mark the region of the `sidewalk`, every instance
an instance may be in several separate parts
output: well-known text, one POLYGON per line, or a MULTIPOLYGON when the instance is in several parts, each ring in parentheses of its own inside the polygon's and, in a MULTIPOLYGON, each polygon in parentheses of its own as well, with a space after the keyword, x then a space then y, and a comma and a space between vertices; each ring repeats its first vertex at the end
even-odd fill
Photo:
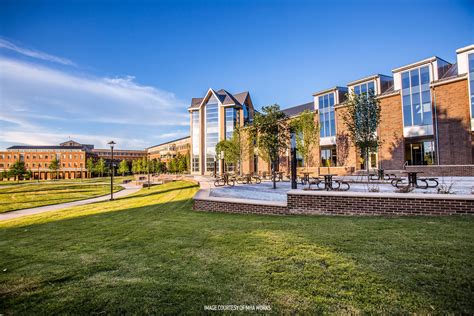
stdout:
MULTIPOLYGON (((58 210, 71 207, 76 206, 84 205, 107 200, 111 197, 108 195, 89 199, 70 202, 59 204, 45 206, 14 211, 4 213, 0 214, 0 221, 12 219, 30 215, 38 214, 51 211, 58 210)), ((118 198, 126 196, 134 193, 140 190, 143 187, 130 184, 121 185, 125 189, 114 193, 114 198, 118 198)))

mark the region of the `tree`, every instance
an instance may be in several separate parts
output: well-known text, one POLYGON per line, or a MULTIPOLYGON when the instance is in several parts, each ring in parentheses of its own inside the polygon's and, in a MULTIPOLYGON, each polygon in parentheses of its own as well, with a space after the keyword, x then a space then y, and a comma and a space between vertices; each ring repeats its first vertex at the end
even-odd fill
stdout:
POLYGON ((309 163, 312 159, 312 154, 314 148, 318 142, 319 138, 319 124, 315 122, 315 118, 313 113, 306 109, 300 116, 291 121, 290 125, 295 135, 296 144, 296 148, 303 158, 306 169, 307 170, 309 163))
POLYGON ((228 163, 234 164, 238 173, 240 174, 243 154, 249 149, 245 145, 243 134, 244 130, 237 127, 234 130, 231 138, 227 140, 223 140, 219 142, 216 146, 216 153, 224 152, 224 161, 228 163))
POLYGON ((96 165, 96 172, 101 175, 99 176, 102 177, 106 170, 105 160, 102 158, 100 158, 96 165))
POLYGON ((347 130, 352 141, 362 154, 367 172, 369 175, 369 151, 376 151, 380 143, 379 137, 376 132, 380 122, 381 107, 373 92, 369 90, 369 94, 363 92, 360 96, 352 93, 349 95, 346 109, 347 113, 344 117, 344 121, 347 127, 347 130))
POLYGON ((25 167, 25 163, 22 161, 17 160, 10 168, 9 171, 9 176, 12 177, 14 177, 19 183, 20 178, 24 176, 27 172, 27 171, 25 167))
POLYGON ((58 173, 60 169, 60 161, 56 158, 58 157, 54 157, 52 161, 51 161, 49 165, 49 168, 55 175, 56 180, 58 177, 58 173))
POLYGON ((174 173, 176 172, 176 164, 175 159, 171 159, 168 163, 168 167, 167 168, 169 172, 174 173))
POLYGON ((126 173, 129 173, 129 168, 128 163, 125 159, 120 162, 119 167, 117 171, 117 172, 122 174, 123 177, 126 173))
POLYGON ((253 125, 250 126, 251 130, 252 138, 255 139, 259 154, 265 160, 271 162, 273 184, 273 188, 276 189, 276 180, 275 176, 276 166, 280 153, 288 147, 289 138, 288 131, 288 127, 286 123, 287 116, 280 109, 279 105, 275 104, 270 106, 264 106, 262 109, 262 113, 256 113, 254 118, 253 125))
POLYGON ((92 176, 93 171, 94 173, 95 167, 94 160, 92 158, 88 158, 86 162, 86 168, 89 173, 89 178, 93 177, 92 176))

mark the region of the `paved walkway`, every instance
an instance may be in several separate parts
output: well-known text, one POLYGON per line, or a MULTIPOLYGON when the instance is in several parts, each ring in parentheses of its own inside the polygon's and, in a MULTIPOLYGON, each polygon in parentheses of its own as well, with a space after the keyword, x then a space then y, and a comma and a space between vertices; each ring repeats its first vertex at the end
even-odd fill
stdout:
MULTIPOLYGON (((52 211, 71 207, 76 206, 84 205, 107 200, 111 197, 109 195, 94 198, 64 203, 39 207, 31 208, 8 212, 0 214, 0 221, 12 219, 30 215, 32 215, 52 211)), ((114 193, 114 198, 118 198, 126 196, 134 193, 140 190, 143 187, 131 184, 121 185, 125 189, 114 193)))

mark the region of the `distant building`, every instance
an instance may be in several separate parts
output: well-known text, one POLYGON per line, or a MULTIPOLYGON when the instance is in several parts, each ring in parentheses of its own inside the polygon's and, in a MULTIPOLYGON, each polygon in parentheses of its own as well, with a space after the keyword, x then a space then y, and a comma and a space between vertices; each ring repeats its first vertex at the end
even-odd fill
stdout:
POLYGON ((181 138, 162 143, 148 148, 146 149, 149 159, 158 159, 165 163, 174 158, 179 154, 184 155, 190 155, 190 136, 185 137, 181 138))
POLYGON ((73 141, 68 141, 56 146, 33 146, 21 145, 9 147, 6 151, 0 151, 0 172, 9 170, 12 165, 17 161, 23 161, 27 170, 31 171, 34 179, 53 179, 52 171, 48 168, 51 162, 56 157, 60 163, 60 169, 58 172, 59 177, 64 179, 85 178, 88 176, 86 168, 86 160, 93 155, 92 150, 94 146, 81 144, 73 141))
MULTIPOLYGON (((146 156, 146 150, 136 150, 118 149, 114 149, 114 161, 119 161, 124 160, 131 161, 135 160, 140 159, 146 156)), ((110 160, 111 158, 111 150, 110 148, 108 149, 92 149, 92 154, 97 158, 102 158, 106 160, 110 160)))
MULTIPOLYGON (((69 140, 58 145, 48 146, 39 146, 19 145, 10 147, 5 151, 0 151, 0 172, 9 170, 12 165, 17 161, 23 161, 27 170, 32 172, 33 179, 50 179, 54 178, 53 172, 49 168, 51 161, 56 157, 60 163, 60 168, 57 172, 60 178, 65 179, 84 178, 88 177, 89 173, 86 169, 86 162, 88 158, 96 160, 103 158, 109 166, 111 162, 111 149, 94 149, 94 145, 88 144, 83 144, 69 140)), ((133 161, 131 160, 140 159, 146 156, 146 150, 136 150, 114 149, 114 160, 116 163, 122 160, 133 161)))

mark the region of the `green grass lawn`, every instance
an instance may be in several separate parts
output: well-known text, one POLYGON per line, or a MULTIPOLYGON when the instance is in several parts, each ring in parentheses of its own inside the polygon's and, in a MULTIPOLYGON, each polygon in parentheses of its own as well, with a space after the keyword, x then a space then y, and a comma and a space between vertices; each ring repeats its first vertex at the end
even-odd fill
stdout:
POLYGON ((270 305, 273 313, 301 312, 312 313, 355 313, 359 312, 398 313, 474 313, 474 221, 473 217, 412 218, 265 216, 193 212, 191 198, 198 188, 187 182, 177 182, 142 190, 121 199, 0 222, 0 314, 82 314, 203 313, 203 306, 224 304, 270 305))
MULTIPOLYGON (((6 180, 0 181, 0 189, 2 186, 23 185, 27 184, 44 183, 105 183, 110 183, 110 177, 96 177, 92 178, 88 178, 80 179, 81 178, 73 179, 69 179, 47 180, 40 180, 38 183, 38 180, 28 180, 14 181, 12 180, 8 181, 6 180)), ((132 176, 114 176, 114 184, 120 184, 124 180, 132 180, 135 178, 132 176)))
MULTIPOLYGON (((81 200, 98 196, 104 195, 110 192, 110 184, 91 183, 65 182, 58 181, 56 182, 34 183, 19 185, 14 185, 0 188, 0 213, 16 210, 28 208, 81 200)), ((123 189, 119 185, 114 185, 114 192, 123 189)))

